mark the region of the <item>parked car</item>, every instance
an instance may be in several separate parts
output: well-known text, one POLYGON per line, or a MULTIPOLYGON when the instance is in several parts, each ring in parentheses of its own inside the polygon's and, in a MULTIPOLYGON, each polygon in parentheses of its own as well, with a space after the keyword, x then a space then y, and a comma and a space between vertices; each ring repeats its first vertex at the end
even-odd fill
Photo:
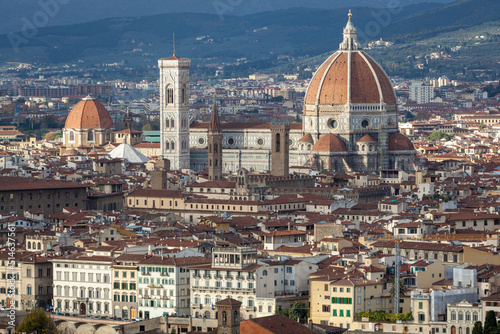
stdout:
POLYGON ((136 322, 143 321, 143 319, 139 317, 135 317, 137 318, 133 318, 132 321, 136 322))

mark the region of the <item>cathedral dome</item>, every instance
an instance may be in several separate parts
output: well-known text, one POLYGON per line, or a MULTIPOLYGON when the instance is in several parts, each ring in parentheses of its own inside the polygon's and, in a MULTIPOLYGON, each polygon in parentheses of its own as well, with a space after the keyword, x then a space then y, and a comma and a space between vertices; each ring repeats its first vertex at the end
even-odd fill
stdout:
POLYGON ((309 143, 310 144, 314 144, 314 141, 311 135, 311 134, 308 133, 306 134, 300 139, 299 138, 299 142, 309 143))
POLYGON ((369 134, 366 134, 360 138, 357 142, 358 143, 377 143, 377 140, 374 138, 369 134))
POLYGON ((389 136, 388 145, 388 150, 391 151, 412 151, 415 149, 414 148, 413 144, 409 138, 402 134, 398 132, 397 132, 395 133, 394 133, 389 136))
POLYGON ((98 101, 88 96, 76 104, 70 112, 66 120, 65 128, 70 129, 111 129, 115 127, 109 113, 103 105, 98 101))
POLYGON ((344 142, 337 136, 333 134, 326 134, 319 139, 313 147, 312 151, 315 152, 322 153, 345 152, 347 152, 347 148, 344 142))
POLYGON ((339 50, 330 56, 318 69, 311 80, 306 94, 305 101, 305 105, 342 105, 347 103, 362 104, 373 104, 384 103, 392 105, 396 104, 395 94, 390 81, 383 69, 367 54, 361 50, 356 38, 357 34, 350 17, 348 23, 344 29, 344 40, 340 45, 339 50))

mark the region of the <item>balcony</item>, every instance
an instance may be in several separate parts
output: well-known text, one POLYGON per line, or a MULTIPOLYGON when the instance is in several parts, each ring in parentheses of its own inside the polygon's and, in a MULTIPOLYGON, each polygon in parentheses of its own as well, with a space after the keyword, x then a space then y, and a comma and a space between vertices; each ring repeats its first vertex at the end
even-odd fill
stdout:
POLYGON ((203 278, 208 279, 212 278, 211 277, 211 275, 209 274, 205 274, 204 273, 203 278))
POLYGON ((227 280, 231 280, 234 278, 231 276, 226 275, 225 278, 227 280))
POLYGON ((240 280, 244 280, 244 276, 241 276, 239 275, 235 277, 237 278, 235 279, 240 280))
POLYGON ((224 277, 223 276, 219 274, 220 275, 215 275, 214 278, 218 280, 220 280, 224 277))
POLYGON ((170 275, 166 272, 162 272, 161 271, 160 276, 167 277, 170 275))
POLYGON ((201 273, 199 273, 194 272, 193 275, 193 277, 199 277, 197 278, 201 277, 200 274, 201 273))

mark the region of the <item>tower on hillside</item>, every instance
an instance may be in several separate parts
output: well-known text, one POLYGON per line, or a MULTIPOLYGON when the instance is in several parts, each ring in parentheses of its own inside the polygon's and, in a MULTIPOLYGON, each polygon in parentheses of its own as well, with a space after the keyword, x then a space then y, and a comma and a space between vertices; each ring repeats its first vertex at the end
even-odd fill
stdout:
POLYGON ((238 301, 231 298, 227 298, 216 303, 218 313, 218 334, 240 334, 240 310, 242 303, 238 301))
POLYGON ((161 151, 163 158, 170 160, 171 168, 175 170, 186 168, 190 168, 189 122, 189 78, 190 60, 185 58, 179 58, 175 54, 171 57, 158 60, 160 72, 159 87, 160 85, 161 143, 161 151))
POLYGON ((288 123, 272 123, 270 128, 272 141, 271 146, 271 174, 274 176, 289 176, 289 137, 290 127, 288 123))
POLYGON ((215 100, 214 101, 211 118, 209 125, 208 134, 208 160, 209 166, 208 168, 209 180, 212 181, 222 180, 222 143, 223 135, 222 135, 217 106, 215 100))

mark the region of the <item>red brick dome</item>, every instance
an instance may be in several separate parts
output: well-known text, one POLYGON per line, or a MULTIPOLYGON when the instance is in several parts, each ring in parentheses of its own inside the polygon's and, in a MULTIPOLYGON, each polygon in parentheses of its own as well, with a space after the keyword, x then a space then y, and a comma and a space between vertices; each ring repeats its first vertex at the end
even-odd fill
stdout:
POLYGON ((90 97, 86 97, 76 104, 70 112, 66 120, 65 128, 72 129, 111 129, 115 127, 109 113, 103 105, 98 101, 90 97))
POLYGON ((360 138, 357 142, 360 143, 377 143, 377 140, 374 138, 369 134, 366 134, 360 138))
POLYGON ((410 139, 404 135, 398 132, 391 134, 388 140, 388 150, 391 151, 410 151, 414 150, 414 146, 410 139))
POLYGON ((314 144, 314 141, 311 135, 311 134, 308 133, 306 134, 300 139, 299 138, 299 142, 303 142, 307 143, 314 144))
POLYGON ((344 38, 343 42, 339 45, 339 50, 330 56, 318 69, 311 80, 306 94, 305 101, 305 105, 341 105, 345 104, 349 101, 356 104, 374 104, 383 103, 395 105, 396 101, 395 94, 389 79, 384 70, 371 57, 361 50, 360 44, 357 41, 357 32, 351 20, 351 14, 349 14, 349 19, 347 24, 343 31, 344 38))
POLYGON ((347 148, 345 144, 342 139, 337 136, 333 134, 326 134, 319 139, 313 147, 312 150, 313 152, 324 153, 343 152, 347 152, 347 148))

